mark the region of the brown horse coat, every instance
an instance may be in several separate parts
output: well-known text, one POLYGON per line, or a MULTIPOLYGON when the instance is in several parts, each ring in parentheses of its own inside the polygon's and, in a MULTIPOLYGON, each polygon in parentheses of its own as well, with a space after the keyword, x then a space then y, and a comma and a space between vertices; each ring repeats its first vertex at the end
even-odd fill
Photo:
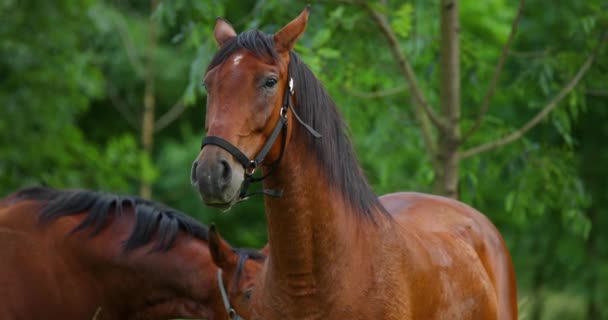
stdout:
MULTIPOLYGON (((186 215, 156 203, 129 196, 119 196, 83 190, 62 191, 44 188, 24 189, 0 201, 0 319, 60 319, 65 320, 100 319, 155 319, 186 318, 229 319, 218 290, 217 269, 210 256, 207 243, 207 228, 186 215)), ((233 291, 231 299, 236 298, 243 292, 233 291)))

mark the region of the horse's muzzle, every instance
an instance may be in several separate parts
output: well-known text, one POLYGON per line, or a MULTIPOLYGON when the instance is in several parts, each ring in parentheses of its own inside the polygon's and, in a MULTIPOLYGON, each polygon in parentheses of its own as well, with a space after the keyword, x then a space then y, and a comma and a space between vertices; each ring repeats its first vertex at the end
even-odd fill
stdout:
POLYGON ((234 161, 229 154, 227 158, 222 154, 224 150, 210 150, 215 148, 210 146, 208 152, 202 152, 192 165, 191 174, 191 184, 196 187, 206 205, 226 209, 236 202, 244 176, 244 172, 240 165, 234 161))

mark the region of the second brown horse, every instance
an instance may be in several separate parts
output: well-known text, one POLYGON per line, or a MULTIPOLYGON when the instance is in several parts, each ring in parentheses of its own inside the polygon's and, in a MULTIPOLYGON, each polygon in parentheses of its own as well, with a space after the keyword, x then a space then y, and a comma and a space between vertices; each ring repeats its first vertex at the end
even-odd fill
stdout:
MULTIPOLYGON (((228 314, 218 286, 217 269, 212 260, 207 243, 209 234, 206 227, 183 213, 156 203, 131 196, 122 196, 85 190, 56 190, 48 188, 32 188, 22 190, 0 200, 0 319, 60 319, 65 320, 142 319, 146 320, 180 318, 193 318, 215 320, 227 320, 228 314)), ((246 279, 252 278, 260 268, 260 253, 247 249, 230 249, 233 254, 245 257, 240 266, 241 278, 246 279)), ((240 307, 239 312, 248 315, 248 310, 243 302, 248 300, 250 284, 241 282, 241 286, 234 286, 228 293, 229 303, 236 302, 240 307)))

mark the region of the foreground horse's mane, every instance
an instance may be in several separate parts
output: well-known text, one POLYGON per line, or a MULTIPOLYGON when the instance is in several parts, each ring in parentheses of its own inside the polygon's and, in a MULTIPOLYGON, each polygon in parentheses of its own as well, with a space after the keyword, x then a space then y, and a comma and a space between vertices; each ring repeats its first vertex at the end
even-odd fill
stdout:
MULTIPOLYGON (((296 100, 296 109, 299 116, 321 134, 322 138, 316 139, 306 132, 300 133, 306 138, 309 151, 315 154, 331 185, 343 194, 348 204, 365 218, 373 219, 374 213, 378 211, 384 214, 388 215, 369 185, 363 173, 348 134, 349 130, 337 107, 318 79, 293 50, 290 54, 289 72, 294 81, 296 100)), ((211 69, 225 61, 233 52, 239 49, 247 49, 260 58, 275 60, 279 57, 274 49, 273 36, 256 30, 251 30, 242 33, 222 46, 213 58, 206 70, 211 69)), ((301 126, 294 127, 302 130, 301 126)))
POLYGON ((91 236, 98 234, 107 224, 108 220, 112 214, 118 216, 122 214, 125 208, 129 207, 134 211, 135 223, 129 237, 124 244, 124 251, 130 251, 136 249, 150 242, 155 234, 158 234, 158 240, 154 250, 167 251, 174 245, 179 231, 184 231, 188 234, 208 242, 208 228, 189 216, 176 210, 157 203, 134 196, 127 196, 83 190, 58 190, 42 187, 34 187, 18 191, 15 195, 16 199, 46 202, 39 214, 39 221, 44 224, 49 223, 56 219, 65 216, 78 214, 87 211, 87 215, 78 226, 74 228, 72 232, 76 232, 87 228, 92 227, 91 236))

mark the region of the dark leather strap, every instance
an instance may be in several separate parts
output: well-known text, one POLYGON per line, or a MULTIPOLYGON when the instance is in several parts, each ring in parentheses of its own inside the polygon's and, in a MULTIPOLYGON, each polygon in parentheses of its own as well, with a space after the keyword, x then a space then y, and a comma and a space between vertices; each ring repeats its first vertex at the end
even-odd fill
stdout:
POLYGON ((323 136, 319 133, 309 125, 307 124, 299 117, 294 108, 291 108, 291 111, 294 116, 295 116, 296 120, 316 138, 320 138, 323 136))
MULTIPOLYGON (((271 134, 265 144, 260 151, 254 160, 255 165, 256 167, 260 165, 274 144, 279 134, 284 128, 288 120, 281 114, 277 123, 271 134)), ((281 150, 281 156, 283 151, 281 150)))
POLYGON ((209 144, 218 146, 224 149, 233 155, 243 166, 243 167, 247 168, 252 164, 248 157, 244 154, 236 147, 229 142, 219 137, 215 136, 207 136, 203 139, 201 149, 206 145, 210 145, 209 144))

